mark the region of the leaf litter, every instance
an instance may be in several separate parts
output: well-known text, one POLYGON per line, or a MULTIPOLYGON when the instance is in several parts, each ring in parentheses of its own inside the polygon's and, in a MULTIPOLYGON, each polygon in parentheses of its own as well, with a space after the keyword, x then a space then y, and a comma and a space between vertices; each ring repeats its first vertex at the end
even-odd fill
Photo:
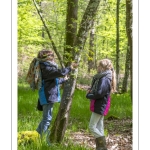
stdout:
MULTIPOLYGON (((132 150, 132 120, 130 119, 123 119, 121 120, 117 119, 113 119, 111 120, 106 120, 104 121, 105 129, 107 132, 106 141, 107 145, 107 149, 110 150, 132 150)), ((90 150, 95 150, 96 147, 95 142, 94 136, 86 131, 83 130, 79 130, 81 131, 75 132, 70 133, 69 139, 73 141, 74 144, 83 145, 81 146, 85 147, 90 150)))

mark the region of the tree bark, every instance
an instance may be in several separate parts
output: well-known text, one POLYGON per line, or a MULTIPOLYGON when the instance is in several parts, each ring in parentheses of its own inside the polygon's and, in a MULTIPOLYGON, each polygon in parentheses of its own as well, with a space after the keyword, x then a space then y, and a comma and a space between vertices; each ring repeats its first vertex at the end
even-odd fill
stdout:
POLYGON ((73 59, 72 51, 73 51, 75 39, 77 34, 77 16, 78 12, 77 14, 78 10, 78 0, 67 0, 67 9, 66 24, 66 42, 64 48, 64 59, 63 59, 65 63, 65 65, 68 65, 73 59))
POLYGON ((64 84, 63 93, 62 97, 61 102, 58 113, 51 130, 50 138, 50 142, 54 142, 59 143, 63 140, 65 133, 65 132, 67 128, 69 118, 70 110, 72 102, 72 98, 74 93, 76 82, 76 78, 71 77, 69 81, 66 81, 68 82, 64 84))
POLYGON ((130 87, 131 101, 132 99, 132 47, 133 49, 132 44, 132 15, 133 17, 132 12, 132 0, 126 0, 126 29, 128 40, 129 45, 130 57, 130 87))
POLYGON ((119 10, 120 0, 117 0, 117 4, 116 9, 117 7, 116 12, 116 83, 117 81, 116 88, 117 92, 119 89, 119 78, 120 68, 119 70, 120 66, 120 61, 119 63, 120 59, 120 55, 119 44, 119 10))
POLYGON ((88 61, 88 73, 90 73, 90 70, 94 68, 94 53, 95 55, 94 46, 94 40, 95 32, 94 25, 94 21, 93 19, 92 26, 94 28, 91 29, 90 34, 89 50, 88 58, 89 56, 88 61))
POLYGON ((84 48, 85 42, 87 38, 88 34, 89 31, 92 26, 92 23, 93 19, 96 20, 92 17, 95 17, 98 7, 100 3, 100 0, 90 0, 88 5, 83 16, 80 26, 77 36, 75 43, 75 50, 73 56, 74 54, 74 60, 77 60, 78 63, 80 61, 81 53, 84 48))
POLYGON ((122 89, 122 93, 123 93, 127 92, 128 82, 129 75, 130 67, 130 53, 129 46, 127 46, 126 60, 125 67, 125 72, 123 80, 122 89))

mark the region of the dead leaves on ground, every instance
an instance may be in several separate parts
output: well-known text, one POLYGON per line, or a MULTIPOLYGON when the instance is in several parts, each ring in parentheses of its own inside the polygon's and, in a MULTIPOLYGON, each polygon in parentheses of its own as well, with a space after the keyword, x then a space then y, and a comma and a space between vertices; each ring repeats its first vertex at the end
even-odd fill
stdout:
MULTIPOLYGON (((108 135, 106 137, 106 141, 108 150, 132 150, 132 121, 131 119, 127 119, 125 120, 105 120, 105 128, 108 132, 108 135)), ((95 140, 93 136, 93 135, 86 133, 88 132, 81 131, 73 133, 71 133, 69 139, 73 141, 74 144, 79 144, 85 147, 90 150, 95 150, 96 145, 95 144, 95 140)))

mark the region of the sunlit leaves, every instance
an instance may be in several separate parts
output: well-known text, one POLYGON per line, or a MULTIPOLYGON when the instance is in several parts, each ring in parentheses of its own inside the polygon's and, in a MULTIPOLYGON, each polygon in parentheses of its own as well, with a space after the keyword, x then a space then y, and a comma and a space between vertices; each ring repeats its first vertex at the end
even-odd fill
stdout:
POLYGON ((40 20, 35 13, 36 12, 34 7, 31 1, 27 0, 25 1, 19 0, 18 9, 18 46, 20 47, 26 45, 33 44, 38 45, 36 44, 40 44, 45 41, 43 40, 41 34, 42 36, 41 30, 42 32, 42 24, 40 20))

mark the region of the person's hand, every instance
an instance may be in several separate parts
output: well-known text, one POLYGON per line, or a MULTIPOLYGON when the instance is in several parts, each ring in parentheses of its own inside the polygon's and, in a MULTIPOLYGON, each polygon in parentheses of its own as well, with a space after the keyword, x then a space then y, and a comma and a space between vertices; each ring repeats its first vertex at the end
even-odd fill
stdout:
POLYGON ((65 81, 69 79, 70 78, 66 75, 64 78, 65 81))
POLYGON ((71 67, 72 70, 76 69, 78 66, 78 64, 73 62, 70 67, 71 67))

